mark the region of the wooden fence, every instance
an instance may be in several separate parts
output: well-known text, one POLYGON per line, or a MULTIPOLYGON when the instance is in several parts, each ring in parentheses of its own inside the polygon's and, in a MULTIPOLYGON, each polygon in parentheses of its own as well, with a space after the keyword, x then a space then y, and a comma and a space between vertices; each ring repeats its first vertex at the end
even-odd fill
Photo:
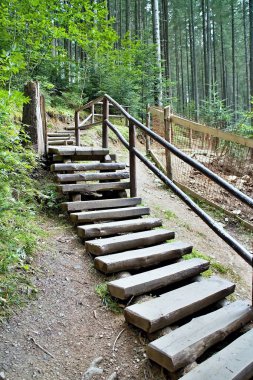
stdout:
MULTIPOLYGON (((248 139, 241 136, 192 121, 186 119, 177 115, 172 112, 170 106, 163 108, 153 107, 148 107, 147 114, 147 126, 178 148, 197 160, 232 184, 241 189, 249 196, 253 196, 253 139, 248 139)), ((209 181, 203 176, 175 157, 170 151, 162 149, 155 144, 149 137, 146 141, 146 149, 156 163, 181 189, 187 192, 193 197, 205 201, 213 206, 221 208, 224 212, 236 218, 249 228, 253 230, 252 216, 251 210, 247 210, 247 206, 243 206, 239 203, 232 202, 228 194, 221 192, 217 186, 209 181)))

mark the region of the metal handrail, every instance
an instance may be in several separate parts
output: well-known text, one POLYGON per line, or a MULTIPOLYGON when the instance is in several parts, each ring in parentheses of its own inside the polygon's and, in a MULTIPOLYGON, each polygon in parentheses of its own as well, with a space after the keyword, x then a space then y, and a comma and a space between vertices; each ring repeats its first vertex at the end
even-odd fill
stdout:
MULTIPOLYGON (((131 186, 130 190, 131 196, 136 196, 136 166, 135 159, 137 157, 156 175, 199 216, 203 221, 251 266, 253 265, 253 255, 242 245, 221 227, 203 210, 188 196, 168 177, 162 172, 149 160, 140 152, 135 148, 135 127, 139 127, 143 131, 149 136, 178 157, 202 173, 222 187, 244 203, 253 208, 253 199, 246 195, 223 179, 192 158, 188 156, 163 138, 152 131, 132 116, 119 104, 107 94, 102 97, 103 101, 103 148, 108 147, 108 127, 112 130, 123 144, 129 150, 130 160, 130 180, 131 186), (115 126, 109 120, 109 113, 108 111, 109 103, 113 104, 117 110, 121 112, 129 122, 129 142, 125 139, 115 126)), ((101 96, 85 105, 76 111, 76 116, 82 110, 93 106, 101 101, 101 96)), ((78 131, 78 123, 75 130, 78 131)))

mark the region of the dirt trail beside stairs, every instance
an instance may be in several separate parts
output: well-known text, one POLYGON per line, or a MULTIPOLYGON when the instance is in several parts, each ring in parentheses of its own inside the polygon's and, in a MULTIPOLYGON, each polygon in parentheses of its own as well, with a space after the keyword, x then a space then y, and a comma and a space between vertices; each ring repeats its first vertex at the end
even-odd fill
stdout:
MULTIPOLYGON (((123 316, 113 314, 104 307, 94 290, 95 285, 105 282, 105 277, 93 269, 93 261, 85 252, 83 244, 79 241, 71 226, 59 219, 43 220, 43 228, 50 233, 41 243, 35 259, 35 284, 38 289, 38 298, 19 311, 0 327, 0 373, 3 378, 11 380, 27 380, 36 379, 50 380, 115 379, 116 372, 119 380, 130 379, 146 380, 151 379, 162 380, 166 378, 160 368, 150 364, 145 355, 146 338, 140 331, 125 324, 123 316), (95 366, 91 369, 92 361, 95 366)), ((164 225, 174 229, 178 239, 193 243, 196 249, 233 268, 240 277, 240 289, 236 294, 240 296, 250 296, 250 287, 251 271, 237 255, 224 243, 192 212, 180 200, 163 188, 161 184, 142 164, 138 164, 139 193, 145 204, 151 207, 152 216, 163 217, 164 225), (167 221, 164 210, 170 210, 175 214, 167 221)), ((124 157, 119 157, 119 162, 124 157)))

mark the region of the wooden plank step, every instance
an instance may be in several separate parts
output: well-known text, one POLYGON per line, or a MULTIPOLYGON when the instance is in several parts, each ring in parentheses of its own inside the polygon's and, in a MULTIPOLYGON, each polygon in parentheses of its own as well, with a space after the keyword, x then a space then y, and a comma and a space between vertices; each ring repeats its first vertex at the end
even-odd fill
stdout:
POLYGON ((51 138, 54 137, 71 137, 72 135, 71 133, 67 132, 49 132, 51 133, 47 133, 47 137, 51 138))
POLYGON ((87 181, 106 180, 112 180, 110 179, 116 180, 125 179, 129 178, 129 172, 125 171, 120 171, 122 172, 116 172, 96 173, 89 173, 83 174, 79 173, 75 174, 57 174, 56 177, 57 181, 61 183, 67 183, 83 181, 87 181))
POLYGON ((117 161, 114 154, 107 155, 107 156, 92 154, 93 155, 73 155, 67 156, 55 154, 52 155, 53 162, 65 162, 66 159, 68 159, 72 162, 85 161, 98 161, 105 160, 106 157, 109 156, 111 161, 117 161))
POLYGON ((172 239, 175 235, 173 231, 162 229, 158 229, 160 230, 155 230, 140 232, 119 236, 114 237, 95 240, 87 241, 85 245, 87 252, 97 256, 111 254, 109 253, 119 252, 124 250, 128 250, 134 248, 144 247, 146 246, 158 244, 167 240, 168 239, 172 239))
POLYGON ((184 261, 159 268, 117 280, 112 281, 108 283, 108 288, 112 296, 124 300, 132 296, 136 296, 162 288, 168 285, 185 279, 191 277, 199 275, 202 272, 208 269, 210 263, 206 260, 194 258, 194 259, 184 261))
POLYGON ((60 141, 62 141, 60 140, 65 141, 70 139, 70 136, 59 136, 49 137, 48 135, 48 142, 60 141))
POLYGON ((129 232, 149 230, 153 228, 158 227, 162 225, 162 220, 155 218, 145 218, 141 219, 134 219, 109 222, 105 223, 91 224, 90 225, 78 226, 77 231, 78 235, 82 238, 91 238, 102 237, 116 234, 129 232))
POLYGON ((71 221, 75 223, 88 223, 93 221, 112 220, 120 220, 129 218, 138 217, 150 214, 150 209, 147 207, 142 207, 136 206, 138 207, 132 207, 118 208, 112 209, 91 211, 71 213, 70 216, 71 221))
POLYGON ((126 165, 127 164, 121 163, 90 163, 86 164, 80 163, 68 163, 64 164, 60 163, 61 164, 52 164, 50 169, 55 172, 66 171, 79 171, 100 170, 120 170, 125 169, 126 165))
POLYGON ((136 205, 141 203, 142 199, 140 198, 135 197, 133 198, 127 198, 107 199, 86 201, 66 202, 65 202, 61 204, 62 208, 67 211, 78 211, 89 210, 104 209, 108 209, 122 207, 136 206, 136 205))
POLYGON ((50 141, 48 141, 48 150, 54 148, 59 145, 59 146, 63 146, 63 145, 67 147, 68 147, 68 145, 73 145, 74 143, 74 141, 72 140, 64 140, 60 139, 62 140, 50 141), (67 145, 65 145, 66 143, 67 145))
POLYGON ((232 293, 235 289, 235 285, 228 281, 214 277, 213 276, 212 278, 193 283, 164 294, 159 297, 140 304, 135 304, 126 308, 124 313, 126 321, 134 325, 147 332, 154 332, 198 311, 214 303, 232 293))
POLYGON ((213 312, 203 316, 194 319, 190 322, 149 344, 147 348, 147 354, 149 358, 169 371, 174 372, 193 362, 205 352, 209 348, 220 341, 224 340, 228 335, 240 328, 253 319, 253 308, 245 301, 236 301, 213 312))
POLYGON ((123 252, 117 254, 113 254, 101 257, 97 257, 94 262, 95 268, 106 274, 113 273, 121 271, 130 270, 136 270, 153 266, 172 260, 175 260, 192 251, 192 245, 181 242, 173 242, 171 243, 166 243, 146 248, 123 252))
POLYGON ((77 146, 69 147, 61 146, 63 147, 49 147, 48 152, 52 154, 56 154, 62 156, 104 156, 108 154, 109 153, 109 149, 102 148, 84 147, 77 146))
POLYGON ((87 184, 74 184, 58 185, 58 189, 64 194, 75 192, 73 193, 80 193, 84 192, 85 193, 101 191, 118 190, 130 189, 130 183, 128 182, 106 182, 108 183, 87 184))
POLYGON ((252 352, 253 342, 253 329, 252 329, 238 338, 225 348, 208 359, 195 368, 190 372, 181 378, 181 380, 201 380, 205 379, 212 380, 248 380, 252 378, 253 374, 253 356, 252 352))

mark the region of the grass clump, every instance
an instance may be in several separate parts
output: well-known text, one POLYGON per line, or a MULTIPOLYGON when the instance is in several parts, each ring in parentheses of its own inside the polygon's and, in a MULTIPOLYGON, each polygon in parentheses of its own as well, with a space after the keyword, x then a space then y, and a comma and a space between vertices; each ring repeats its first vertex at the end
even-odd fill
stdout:
POLYGON ((98 284, 95 288, 95 291, 97 295, 101 298, 103 305, 104 305, 110 310, 114 313, 118 314, 122 313, 122 309, 119 305, 111 296, 108 289, 107 282, 103 282, 105 283, 98 284))
POLYGON ((235 279, 238 279, 238 277, 231 268, 220 263, 216 261, 212 258, 211 257, 204 254, 195 249, 193 249, 191 253, 183 256, 184 259, 187 260, 194 258, 198 258, 209 261, 210 263, 210 268, 204 272, 202 274, 203 277, 209 277, 215 274, 223 274, 221 275, 227 274, 231 277, 235 279))
POLYGON ((169 220, 177 218, 176 214, 170 210, 164 210, 164 215, 167 220, 169 220))

